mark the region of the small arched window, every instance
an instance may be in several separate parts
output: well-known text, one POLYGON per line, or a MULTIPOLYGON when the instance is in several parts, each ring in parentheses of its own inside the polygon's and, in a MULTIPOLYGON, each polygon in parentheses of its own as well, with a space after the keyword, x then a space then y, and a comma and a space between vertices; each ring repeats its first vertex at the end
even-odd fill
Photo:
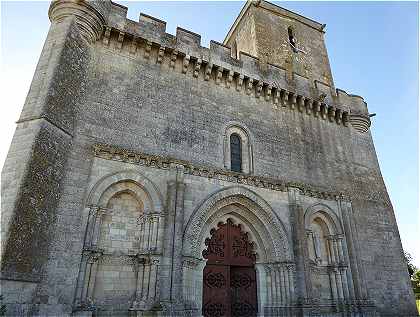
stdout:
POLYGON ((231 170, 235 172, 242 172, 242 152, 241 139, 239 135, 235 133, 234 133, 230 135, 230 144, 231 164, 231 170))
POLYGON ((294 36, 293 31, 291 27, 289 27, 288 30, 288 34, 289 42, 293 49, 296 50, 296 38, 294 36))

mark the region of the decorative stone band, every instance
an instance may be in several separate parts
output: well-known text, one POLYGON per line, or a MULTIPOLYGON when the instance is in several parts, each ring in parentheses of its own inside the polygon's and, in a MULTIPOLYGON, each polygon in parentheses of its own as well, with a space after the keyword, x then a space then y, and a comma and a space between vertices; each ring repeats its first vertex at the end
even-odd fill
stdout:
MULTIPOLYGON (((307 114, 328 122, 335 123, 339 125, 348 126, 349 112, 333 105, 327 105, 321 95, 313 99, 298 92, 282 88, 276 80, 259 78, 255 75, 247 74, 245 69, 238 67, 233 67, 227 63, 217 62, 217 60, 212 60, 211 55, 205 57, 201 54, 183 51, 168 41, 155 37, 149 39, 140 37, 136 34, 116 29, 107 25, 104 29, 102 42, 104 46, 111 47, 110 41, 116 41, 115 45, 112 45, 113 49, 132 55, 137 54, 150 62, 161 65, 166 61, 169 65, 168 69, 191 75, 195 78, 200 78, 205 81, 212 81, 217 85, 229 89, 236 86, 232 91, 243 92, 256 98, 261 102, 272 103, 275 109, 281 107, 307 114)), ((231 49, 211 40, 210 50, 225 49, 231 49)), ((259 59, 241 52, 240 57, 244 59, 259 59)), ((282 68, 270 64, 274 70, 282 68)))
POLYGON ((352 127, 356 130, 362 133, 363 133, 367 132, 371 124, 370 116, 366 114, 356 113, 351 113, 349 116, 349 121, 352 127))
POLYGON ((286 181, 264 177, 248 175, 222 169, 218 169, 194 165, 189 162, 168 157, 146 154, 133 151, 104 144, 94 144, 93 151, 94 156, 104 159, 118 161, 160 169, 169 169, 172 164, 180 165, 184 167, 184 174, 208 178, 214 178, 219 180, 272 190, 285 192, 290 188, 296 188, 300 190, 303 195, 329 200, 333 200, 352 201, 349 196, 341 192, 325 191, 315 186, 298 182, 286 181))

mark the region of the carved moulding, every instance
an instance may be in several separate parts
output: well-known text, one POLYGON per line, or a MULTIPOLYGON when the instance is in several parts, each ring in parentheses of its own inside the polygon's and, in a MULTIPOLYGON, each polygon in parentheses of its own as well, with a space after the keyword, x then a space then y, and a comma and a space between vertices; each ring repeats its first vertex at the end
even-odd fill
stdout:
MULTIPOLYGON (((257 74, 252 75, 248 74, 247 70, 230 65, 226 63, 217 62, 222 65, 213 64, 211 55, 206 57, 201 54, 192 55, 188 50, 180 51, 178 47, 154 38, 147 38, 138 34, 131 33, 124 31, 126 41, 130 43, 134 41, 144 44, 144 50, 149 52, 143 58, 149 60, 150 56, 150 51, 153 45, 157 52, 156 64, 162 65, 163 61, 163 55, 168 51, 169 59, 169 69, 176 71, 179 67, 175 67, 179 55, 181 63, 181 72, 185 75, 188 71, 189 65, 192 64, 194 69, 191 73, 194 78, 198 78, 202 72, 202 80, 207 81, 213 80, 214 84, 230 89, 232 81, 236 81, 236 91, 240 92, 244 91, 247 95, 252 95, 257 99, 264 100, 264 102, 272 103, 276 109, 281 94, 283 106, 293 111, 297 108, 299 112, 303 112, 303 103, 297 99, 308 101, 306 102, 311 105, 307 108, 307 114, 324 120, 329 117, 328 122, 334 122, 338 125, 348 126, 348 113, 347 109, 341 109, 334 105, 328 105, 320 101, 303 95, 304 92, 288 91, 281 87, 277 82, 269 80, 265 81, 257 74), (220 85, 223 81, 225 85, 220 85), (264 98, 260 98, 263 94, 264 98), (298 107, 294 107, 297 103, 298 107), (327 111, 331 109, 334 111, 327 111)), ((105 45, 109 46, 110 39, 115 40, 111 36, 111 32, 120 35, 123 31, 109 25, 104 27, 103 37, 106 38, 105 45)), ((271 65, 276 68, 283 69, 281 66, 271 65)), ((252 57, 256 62, 260 62, 258 58, 252 57)), ((248 55, 242 51, 240 55, 248 55)), ((115 47, 120 50, 118 43, 115 47)))
POLYGON ((169 169, 172 164, 177 164, 184 167, 184 174, 208 178, 209 179, 213 178, 224 181, 272 190, 286 192, 288 188, 296 188, 300 190, 303 195, 328 200, 339 200, 350 201, 350 197, 343 193, 331 191, 323 190, 318 187, 300 182, 286 181, 265 177, 251 175, 247 175, 227 170, 195 165, 190 162, 173 158, 136 152, 106 144, 94 144, 93 151, 94 156, 99 158, 123 162, 160 169, 169 169))
POLYGON ((259 262, 270 262, 279 259, 291 259, 292 255, 290 238, 282 222, 267 203, 258 195, 245 187, 233 186, 217 192, 208 198, 194 211, 184 229, 183 240, 183 254, 191 257, 200 258, 203 244, 211 229, 213 224, 227 215, 231 216, 247 226, 250 230, 257 247, 258 259, 259 262), (233 205, 238 206, 240 212, 234 212, 226 207, 233 205))

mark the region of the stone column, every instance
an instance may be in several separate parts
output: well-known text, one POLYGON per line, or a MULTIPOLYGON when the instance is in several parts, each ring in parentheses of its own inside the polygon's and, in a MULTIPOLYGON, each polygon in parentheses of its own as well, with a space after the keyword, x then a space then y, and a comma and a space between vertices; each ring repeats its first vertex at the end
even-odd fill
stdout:
POLYGON ((287 267, 288 274, 288 278, 289 282, 288 283, 289 287, 290 299, 290 304, 294 304, 296 300, 295 298, 294 273, 294 268, 295 268, 294 264, 288 264, 287 267))
POLYGON ((92 305, 94 301, 94 290, 98 263, 97 263, 99 259, 102 255, 102 252, 97 252, 93 251, 89 255, 85 278, 85 285, 84 290, 82 293, 82 301, 88 304, 88 305, 92 305))
POLYGON ((311 296, 311 285, 309 273, 310 268, 307 263, 308 253, 304 223, 304 211, 301 205, 300 198, 300 189, 288 187, 289 206, 290 218, 292 229, 293 248, 296 266, 296 273, 297 285, 296 294, 298 302, 303 303, 307 301, 311 296))
POLYGON ((85 233, 84 246, 84 248, 89 248, 92 246, 92 242, 95 228, 95 221, 96 215, 99 210, 100 206, 90 206, 89 209, 89 214, 85 233))
POLYGON ((161 301, 164 306, 170 307, 174 307, 174 304, 181 304, 183 300, 182 285, 183 285, 182 268, 182 232, 184 220, 184 192, 185 188, 184 179, 184 166, 172 164, 171 169, 174 175, 174 179, 168 182, 167 201, 168 208, 165 229, 162 268, 160 276, 161 282, 160 288, 161 294, 161 301))
POLYGON ((271 269, 267 264, 265 267, 267 286, 267 298, 266 305, 268 306, 272 306, 273 304, 273 297, 272 286, 271 269))
POLYGON ((364 297, 364 293, 362 290, 362 285, 361 278, 359 270, 359 264, 357 260, 358 254, 355 243, 355 235, 353 234, 354 230, 352 222, 352 218, 351 203, 346 201, 340 200, 339 204, 341 208, 343 223, 347 244, 348 259, 349 261, 351 272, 351 283, 354 289, 354 295, 356 299, 361 299, 364 297))
POLYGON ((135 277, 135 291, 134 298, 132 302, 130 310, 131 309, 136 309, 139 307, 141 296, 141 289, 142 283, 139 283, 139 276, 142 276, 143 270, 143 268, 144 258, 141 258, 139 254, 137 254, 133 256, 133 268, 135 277))
POLYGON ((84 299, 83 296, 84 287, 85 283, 88 262, 90 254, 86 252, 83 252, 79 269, 78 279, 77 282, 76 293, 74 303, 76 307, 77 307, 81 306, 84 299))
POLYGON ((104 213, 105 215, 108 210, 106 209, 107 208, 99 207, 95 215, 94 221, 94 225, 91 243, 91 247, 94 248, 98 247, 100 238, 100 232, 101 226, 103 219, 104 213))

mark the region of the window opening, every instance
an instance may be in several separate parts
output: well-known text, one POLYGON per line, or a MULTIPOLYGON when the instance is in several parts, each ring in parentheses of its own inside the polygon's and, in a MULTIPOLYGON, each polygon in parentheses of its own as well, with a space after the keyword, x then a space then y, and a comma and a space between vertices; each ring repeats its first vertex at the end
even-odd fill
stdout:
POLYGON ((230 139, 230 143, 231 163, 231 170, 235 172, 242 172, 242 165, 241 140, 238 134, 231 134, 230 139))

